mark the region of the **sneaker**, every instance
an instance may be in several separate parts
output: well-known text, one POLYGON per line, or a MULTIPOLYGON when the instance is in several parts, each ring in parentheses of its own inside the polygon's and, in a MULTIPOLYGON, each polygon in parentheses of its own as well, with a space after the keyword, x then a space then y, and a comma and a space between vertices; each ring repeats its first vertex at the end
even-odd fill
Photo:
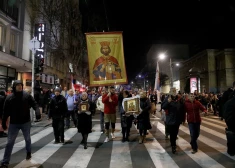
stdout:
POLYGON ((113 139, 115 138, 114 133, 111 133, 112 140, 113 139))
POLYGON ((109 142, 109 138, 107 136, 104 142, 109 142))
POLYGON ((31 157, 31 152, 27 152, 26 159, 27 160, 31 159, 32 155, 31 157))
POLYGON ((197 153, 197 150, 194 150, 194 149, 190 152, 193 154, 197 153))

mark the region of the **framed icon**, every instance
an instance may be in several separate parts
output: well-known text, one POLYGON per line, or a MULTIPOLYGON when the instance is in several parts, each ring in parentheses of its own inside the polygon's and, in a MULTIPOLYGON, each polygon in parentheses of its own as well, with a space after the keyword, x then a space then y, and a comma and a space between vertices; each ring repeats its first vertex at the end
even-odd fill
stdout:
POLYGON ((124 101, 124 109, 126 113, 139 113, 140 111, 140 102, 139 98, 129 98, 125 100, 124 101))
POLYGON ((80 103, 79 106, 80 111, 83 112, 89 111, 88 108, 88 103, 80 103))

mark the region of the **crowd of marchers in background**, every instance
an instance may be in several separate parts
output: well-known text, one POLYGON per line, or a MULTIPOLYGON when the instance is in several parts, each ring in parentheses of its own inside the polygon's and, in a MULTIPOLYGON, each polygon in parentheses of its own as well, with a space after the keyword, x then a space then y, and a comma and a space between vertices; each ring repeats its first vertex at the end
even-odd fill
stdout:
MULTIPOLYGON (((36 84, 34 92, 34 99, 31 95, 31 91, 26 89, 23 92, 23 85, 21 81, 15 81, 12 89, 12 93, 0 92, 0 104, 1 120, 0 137, 9 137, 2 162, 2 167, 7 167, 9 163, 12 149, 19 130, 22 130, 26 143, 26 160, 31 159, 31 149, 30 128, 35 121, 39 123, 44 112, 47 116, 48 120, 52 120, 52 125, 54 133, 55 144, 61 143, 66 144, 64 137, 64 130, 72 127, 77 129, 82 136, 81 144, 83 144, 85 150, 88 147, 87 142, 88 136, 92 131, 92 116, 99 112, 100 117, 100 130, 106 137, 104 142, 108 142, 115 138, 115 126, 117 118, 120 118, 121 123, 122 143, 129 141, 131 127, 135 124, 139 134, 138 142, 141 144, 146 142, 146 137, 151 129, 150 118, 155 116, 160 111, 161 117, 165 124, 165 133, 166 139, 170 139, 173 154, 177 151, 176 141, 180 125, 185 123, 186 119, 190 130, 192 153, 195 154, 198 150, 197 140, 200 134, 201 116, 201 112, 207 114, 210 112, 219 116, 222 121, 224 118, 227 125, 226 131, 228 152, 231 156, 235 155, 235 124, 235 95, 235 81, 232 88, 230 88, 222 94, 204 93, 200 94, 196 91, 194 93, 184 94, 172 92, 171 91, 167 94, 161 94, 160 98, 157 97, 157 90, 150 93, 142 90, 134 91, 134 92, 126 90, 121 86, 117 91, 114 86, 108 87, 104 87, 100 90, 94 88, 81 92, 71 89, 57 87, 53 89, 43 89, 36 84), (139 111, 131 113, 123 106, 124 102, 134 98, 139 98, 139 111), (160 103, 162 108, 158 112, 156 107, 160 103), (8 135, 3 131, 8 129, 8 135), (72 125, 70 121, 74 121, 72 125)), ((130 103, 128 108, 133 110, 137 104, 130 103)))

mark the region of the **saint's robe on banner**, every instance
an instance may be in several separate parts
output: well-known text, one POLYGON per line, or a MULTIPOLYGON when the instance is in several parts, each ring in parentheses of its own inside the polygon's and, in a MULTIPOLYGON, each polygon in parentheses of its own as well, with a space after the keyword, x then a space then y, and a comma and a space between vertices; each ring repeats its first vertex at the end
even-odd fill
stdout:
POLYGON ((127 79, 123 49, 123 45, 122 32, 103 32, 101 33, 86 33, 87 48, 88 52, 89 72, 89 85, 92 86, 104 86, 112 85, 125 84, 127 83, 127 79))

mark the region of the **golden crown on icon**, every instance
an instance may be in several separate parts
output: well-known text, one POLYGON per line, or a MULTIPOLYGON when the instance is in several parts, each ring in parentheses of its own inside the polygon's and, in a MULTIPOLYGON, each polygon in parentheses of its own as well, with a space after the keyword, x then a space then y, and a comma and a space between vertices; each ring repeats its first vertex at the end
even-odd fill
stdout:
POLYGON ((105 46, 109 46, 110 44, 110 42, 108 41, 104 41, 100 42, 100 43, 102 47, 105 46))

